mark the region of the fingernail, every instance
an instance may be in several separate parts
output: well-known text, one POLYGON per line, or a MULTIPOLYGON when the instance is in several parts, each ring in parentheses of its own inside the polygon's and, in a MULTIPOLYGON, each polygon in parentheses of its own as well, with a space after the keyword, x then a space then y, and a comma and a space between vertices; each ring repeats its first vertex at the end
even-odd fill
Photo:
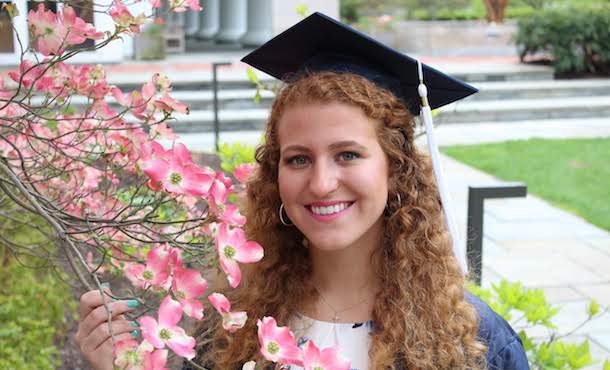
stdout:
POLYGON ((119 300, 116 298, 112 298, 112 300, 111 298, 112 302, 116 302, 119 300))
POLYGON ((127 303, 128 307, 133 308, 137 307, 139 303, 138 302, 137 300, 131 300, 127 301, 127 303))
POLYGON ((140 326, 137 322, 133 321, 131 321, 131 325, 134 327, 136 327, 136 328, 140 326))
POLYGON ((110 284, 107 282, 103 282, 105 283, 101 283, 102 288, 107 289, 111 288, 110 287, 110 284))
POLYGON ((131 336, 135 338, 136 336, 137 338, 139 334, 137 330, 133 330, 131 333, 131 336))

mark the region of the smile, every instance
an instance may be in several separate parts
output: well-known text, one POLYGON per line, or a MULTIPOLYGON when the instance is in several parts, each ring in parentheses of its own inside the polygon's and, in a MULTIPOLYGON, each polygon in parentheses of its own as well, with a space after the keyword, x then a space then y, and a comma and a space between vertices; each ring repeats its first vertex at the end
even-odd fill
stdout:
POLYGON ((324 205, 318 204, 314 205, 314 204, 307 206, 306 207, 310 212, 315 219, 327 221, 336 218, 352 205, 355 202, 341 202, 339 203, 324 205))

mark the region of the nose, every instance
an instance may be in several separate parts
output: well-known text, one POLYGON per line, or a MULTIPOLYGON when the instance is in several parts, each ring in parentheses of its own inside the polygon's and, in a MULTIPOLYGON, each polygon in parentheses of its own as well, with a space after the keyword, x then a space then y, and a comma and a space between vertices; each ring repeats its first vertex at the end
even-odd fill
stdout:
POLYGON ((311 176, 309 182, 309 187, 311 194, 318 198, 323 198, 330 194, 337 189, 339 182, 338 178, 339 174, 336 168, 324 161, 316 161, 312 167, 311 176))

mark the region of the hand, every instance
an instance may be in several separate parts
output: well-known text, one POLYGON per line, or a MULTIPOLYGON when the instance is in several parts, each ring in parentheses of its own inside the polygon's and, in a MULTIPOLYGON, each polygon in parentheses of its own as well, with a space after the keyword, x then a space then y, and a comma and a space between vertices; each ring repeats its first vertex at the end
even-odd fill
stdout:
MULTIPOLYGON (((95 370, 114 370, 112 340, 110 333, 108 319, 108 313, 103 304, 103 299, 99 290, 93 290, 85 293, 81 296, 80 303, 80 319, 77 331, 75 335, 75 340, 81 352, 90 363, 95 370)), ((112 331, 116 342, 127 339, 133 339, 132 333, 137 329, 137 324, 127 320, 123 314, 134 310, 138 301, 120 301, 112 302, 110 296, 106 295, 107 304, 112 316, 112 331)), ((105 289, 104 293, 110 293, 109 289, 105 289)))

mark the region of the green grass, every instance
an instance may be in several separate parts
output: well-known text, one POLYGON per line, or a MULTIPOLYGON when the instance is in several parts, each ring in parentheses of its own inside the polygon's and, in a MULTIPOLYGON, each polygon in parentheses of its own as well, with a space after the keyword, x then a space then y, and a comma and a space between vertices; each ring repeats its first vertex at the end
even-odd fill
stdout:
POLYGON ((582 139, 552 140, 534 139, 523 141, 514 141, 492 144, 457 146, 442 148, 442 152, 462 162, 507 181, 522 181, 528 186, 528 193, 541 197, 558 207, 582 217, 591 223, 610 231, 610 138, 600 138, 598 139, 582 139))

